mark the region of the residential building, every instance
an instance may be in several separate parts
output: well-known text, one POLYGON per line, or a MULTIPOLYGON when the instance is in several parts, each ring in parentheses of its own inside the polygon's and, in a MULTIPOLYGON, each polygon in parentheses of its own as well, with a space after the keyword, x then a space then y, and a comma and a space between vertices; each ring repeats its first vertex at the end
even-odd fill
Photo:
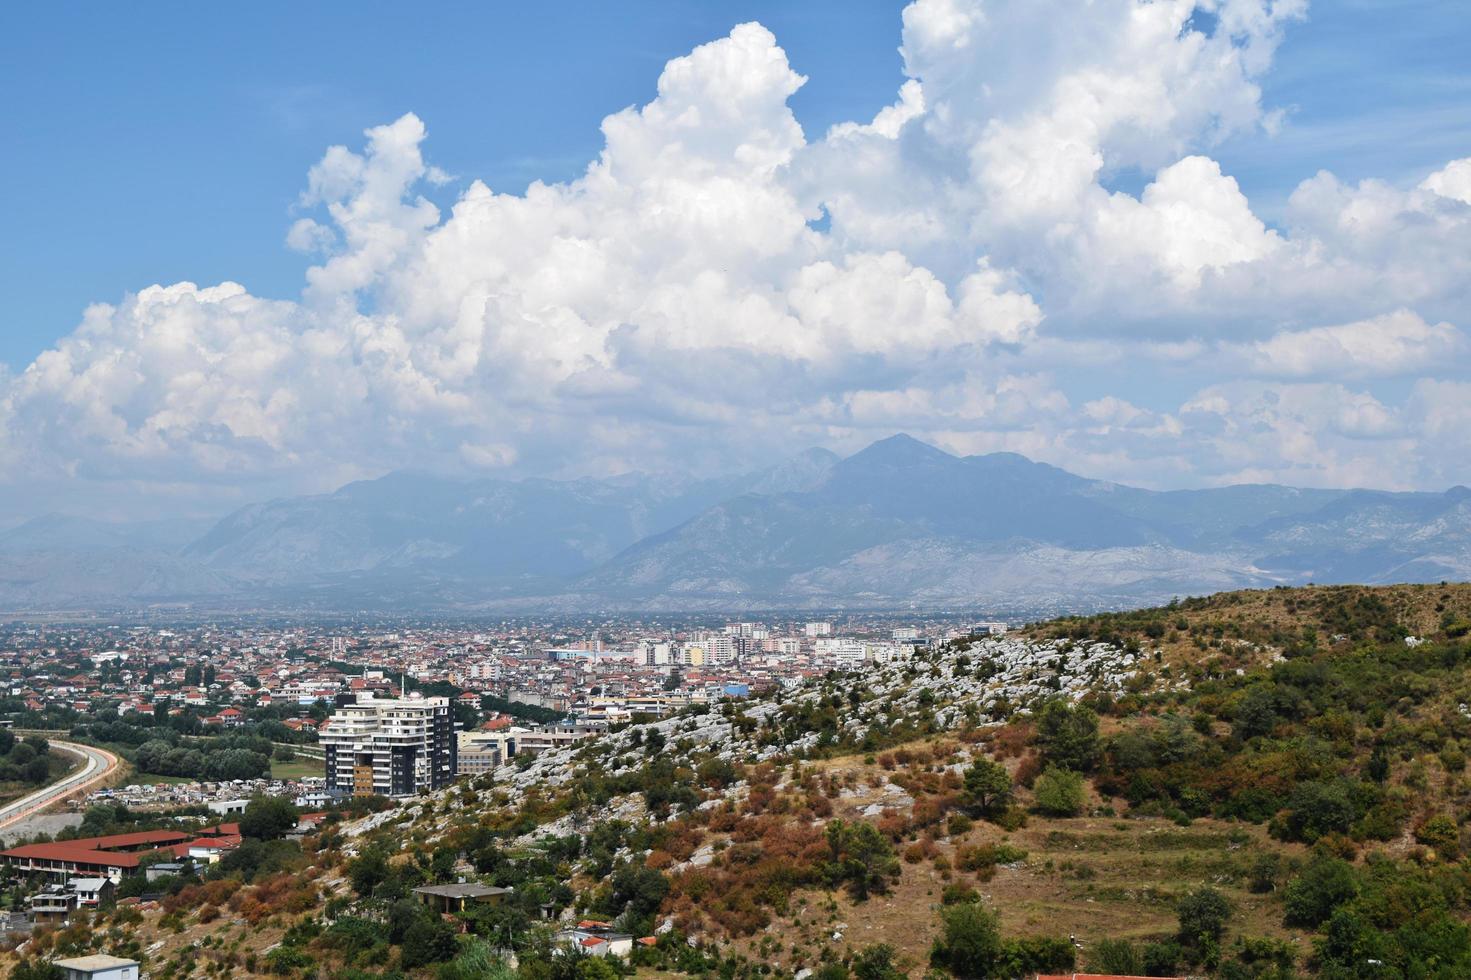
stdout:
POLYGON ((421 903, 440 914, 462 913, 469 904, 499 904, 513 889, 474 883, 462 883, 415 887, 412 891, 421 903))
POLYGON ((53 965, 61 971, 64 980, 140 980, 140 965, 137 961, 105 954, 93 954, 85 956, 63 959, 53 961, 53 965))
POLYGON ((353 795, 408 796, 449 785, 457 776, 457 750, 450 699, 442 697, 428 698, 414 696, 381 700, 369 696, 341 706, 319 733, 319 742, 325 753, 326 790, 353 795))

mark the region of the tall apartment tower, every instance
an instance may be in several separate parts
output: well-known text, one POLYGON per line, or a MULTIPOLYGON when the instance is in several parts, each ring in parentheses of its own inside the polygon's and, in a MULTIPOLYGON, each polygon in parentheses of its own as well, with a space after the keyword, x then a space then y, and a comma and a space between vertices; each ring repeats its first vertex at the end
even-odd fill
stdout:
POLYGON ((318 737, 325 752, 326 789, 356 796, 375 795, 402 797, 447 786, 457 775, 457 743, 450 700, 446 697, 386 699, 365 698, 339 707, 318 737))

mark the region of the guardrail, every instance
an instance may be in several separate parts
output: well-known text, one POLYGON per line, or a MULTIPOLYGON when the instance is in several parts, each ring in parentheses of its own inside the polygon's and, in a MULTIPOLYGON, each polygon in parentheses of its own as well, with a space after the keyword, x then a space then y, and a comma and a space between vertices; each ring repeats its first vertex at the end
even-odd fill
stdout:
POLYGON ((110 752, 91 746, 68 742, 50 741, 51 748, 83 758, 85 763, 81 769, 66 774, 58 780, 0 808, 0 830, 47 808, 76 792, 84 791, 111 774, 119 765, 117 756, 110 752))

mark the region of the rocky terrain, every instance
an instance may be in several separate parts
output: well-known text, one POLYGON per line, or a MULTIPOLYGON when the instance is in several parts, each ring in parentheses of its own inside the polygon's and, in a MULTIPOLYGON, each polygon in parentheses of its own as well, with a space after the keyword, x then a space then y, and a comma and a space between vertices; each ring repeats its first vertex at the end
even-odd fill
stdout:
POLYGON ((884 978, 942 976, 1003 978, 1069 970, 1250 980, 1359 977, 1371 958, 1390 976, 1454 979, 1471 971, 1471 775, 1471 586, 1432 585, 1385 588, 1323 587, 1231 593, 1130 612, 1059 619, 1003 639, 966 638, 904 660, 642 722, 397 805, 365 799, 300 842, 253 840, 198 881, 176 880, 158 903, 124 907, 64 930, 41 930, 17 952, 29 958, 102 949, 143 957, 152 976, 416 977, 581 980, 614 976, 554 952, 554 933, 590 919, 640 939, 627 967, 639 976, 884 978), (409 897, 413 886, 462 880, 511 888, 503 902, 441 919, 409 897))

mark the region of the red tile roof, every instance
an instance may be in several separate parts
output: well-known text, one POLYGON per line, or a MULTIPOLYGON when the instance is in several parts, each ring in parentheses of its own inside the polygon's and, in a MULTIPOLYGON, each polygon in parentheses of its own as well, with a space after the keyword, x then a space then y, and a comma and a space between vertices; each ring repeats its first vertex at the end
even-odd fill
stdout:
POLYGON ((0 857, 7 858, 52 861, 110 867, 132 868, 139 866, 139 854, 97 850, 78 845, 74 842, 61 843, 48 843, 25 845, 0 852, 0 857))
POLYGON ((174 843, 187 839, 189 835, 178 831, 160 830, 153 830, 77 839, 59 842, 71 846, 97 850, 119 850, 133 848, 151 844, 157 845, 174 843))
MULTIPOLYGON (((1086 973, 1064 974, 1038 975, 1037 980, 1148 980, 1148 978, 1130 975, 1111 975, 1086 973)), ((1177 976, 1167 978, 1160 978, 1160 980, 1183 980, 1177 976)))

